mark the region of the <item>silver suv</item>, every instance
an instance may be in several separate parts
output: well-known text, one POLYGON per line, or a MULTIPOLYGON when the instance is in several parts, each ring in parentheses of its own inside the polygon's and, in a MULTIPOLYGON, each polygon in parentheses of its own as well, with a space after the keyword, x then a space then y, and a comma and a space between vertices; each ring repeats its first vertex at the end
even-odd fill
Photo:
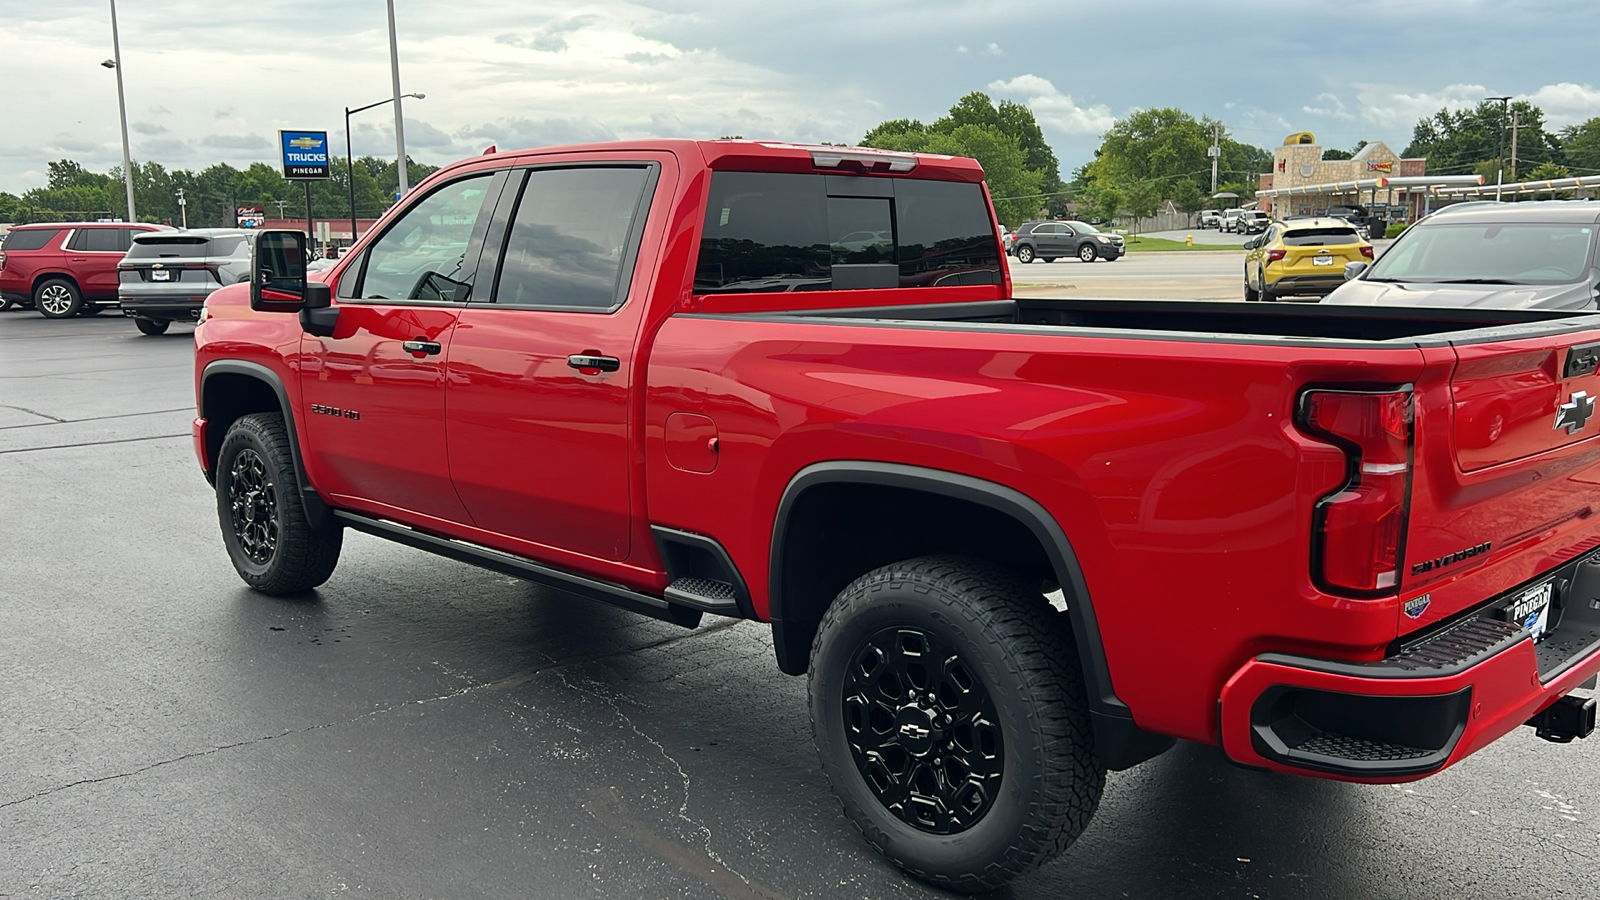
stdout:
POLYGON ((118 264, 118 302, 124 315, 133 318, 138 329, 147 336, 163 334, 172 321, 197 321, 206 297, 220 286, 248 281, 252 232, 230 229, 194 229, 176 232, 162 232, 136 235, 127 254, 118 264))

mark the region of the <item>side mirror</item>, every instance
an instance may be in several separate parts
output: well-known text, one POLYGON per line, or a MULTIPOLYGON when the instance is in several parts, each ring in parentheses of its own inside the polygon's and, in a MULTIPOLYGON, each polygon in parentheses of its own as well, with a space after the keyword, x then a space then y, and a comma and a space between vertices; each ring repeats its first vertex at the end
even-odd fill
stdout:
POLYGON ((295 313, 304 307, 307 294, 307 260, 305 235, 298 231, 282 230, 268 230, 258 233, 252 248, 250 302, 253 311, 295 313))
POLYGON ((1348 282, 1357 278, 1370 266, 1367 262, 1358 261, 1345 264, 1343 272, 1344 280, 1348 282))

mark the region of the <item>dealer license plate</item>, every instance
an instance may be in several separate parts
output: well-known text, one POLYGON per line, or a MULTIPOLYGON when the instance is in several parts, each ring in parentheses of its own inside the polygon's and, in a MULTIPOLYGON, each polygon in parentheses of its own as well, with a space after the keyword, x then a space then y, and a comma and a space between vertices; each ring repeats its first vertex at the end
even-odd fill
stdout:
POLYGON ((1547 582, 1525 591, 1510 603, 1506 609, 1506 617, 1511 623, 1527 628, 1535 641, 1541 640, 1547 633, 1551 603, 1553 595, 1553 582, 1547 582))
POLYGON ((166 270, 155 270, 151 273, 153 281, 170 281, 171 272, 166 270))
POLYGON ((1330 256, 1313 257, 1313 264, 1317 266, 1331 266, 1333 263, 1333 258, 1330 256))

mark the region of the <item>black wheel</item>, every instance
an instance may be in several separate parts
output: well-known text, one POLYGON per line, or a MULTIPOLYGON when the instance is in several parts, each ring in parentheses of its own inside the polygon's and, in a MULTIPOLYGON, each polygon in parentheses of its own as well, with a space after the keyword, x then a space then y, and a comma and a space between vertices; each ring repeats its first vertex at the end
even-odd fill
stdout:
POLYGON ((4 296, 0 296, 0 311, 4 311, 9 309, 18 304, 14 300, 9 297, 4 296))
POLYGON ((78 315, 85 317, 98 315, 103 311, 102 307, 96 305, 85 303, 79 309, 78 315))
POLYGON ((825 615, 811 650, 809 685, 813 729, 823 767, 848 816, 871 844, 906 872, 943 888, 966 892, 988 891, 1058 855, 1080 835, 1097 809, 1106 772, 1095 756, 1085 690, 1074 643, 1038 590, 1007 570, 982 561, 953 557, 931 557, 889 565, 862 576, 841 592, 825 615))
POLYGON ((34 290, 34 305, 44 317, 54 319, 69 318, 78 314, 83 305, 81 294, 76 285, 69 281, 57 278, 41 282, 34 290))
POLYGON ((1245 275, 1244 300, 1248 302, 1252 302, 1260 300, 1260 294, 1251 284, 1247 268, 1245 275))
POLYGON ((1264 302, 1274 302, 1279 298, 1267 287, 1263 274, 1262 281, 1262 285, 1259 294, 1259 299, 1264 302))
POLYGON ((1077 256, 1083 263, 1092 263, 1097 257, 1097 252, 1093 244, 1085 243, 1078 248, 1077 256))
POLYGON ((316 528, 310 524, 304 508, 282 415, 274 413, 258 413, 241 417, 229 428, 218 456, 215 482, 219 520, 228 554, 242 579, 254 589, 270 596, 305 591, 324 583, 335 569, 342 544, 342 528, 330 517, 316 528))
POLYGON ((1046 263, 1052 263, 1056 261, 1057 257, 1041 257, 1042 261, 1046 263))
POLYGON ((1019 263, 1026 264, 1033 262, 1035 255, 1033 248, 1027 245, 1016 248, 1015 254, 1019 263))
POLYGON ((164 334, 168 329, 171 321, 151 319, 142 317, 135 317, 134 321, 137 328, 142 334, 155 336, 164 334))

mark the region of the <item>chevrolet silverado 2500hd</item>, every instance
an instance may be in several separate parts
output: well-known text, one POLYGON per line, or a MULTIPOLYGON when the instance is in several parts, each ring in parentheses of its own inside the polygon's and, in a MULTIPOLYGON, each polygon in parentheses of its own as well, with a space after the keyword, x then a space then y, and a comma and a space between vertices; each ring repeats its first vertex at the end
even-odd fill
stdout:
POLYGON ((970 159, 737 141, 656 141, 492 153, 435 172, 318 282, 307 280, 303 236, 269 231, 258 237, 251 282, 212 293, 197 331, 195 450, 215 489, 225 548, 244 581, 266 594, 309 590, 330 578, 349 527, 692 627, 706 613, 770 621, 780 669, 809 676, 811 715, 822 764, 847 813, 868 840, 907 872, 956 890, 987 890, 1063 851, 1091 820, 1107 770, 1134 766, 1180 739, 1216 744, 1239 765, 1349 781, 1398 782, 1434 774, 1526 723, 1558 742, 1589 734, 1595 705, 1572 693, 1600 671, 1600 423, 1600 317, 1544 311, 1276 308, 1230 303, 1014 299, 981 169, 970 159))

